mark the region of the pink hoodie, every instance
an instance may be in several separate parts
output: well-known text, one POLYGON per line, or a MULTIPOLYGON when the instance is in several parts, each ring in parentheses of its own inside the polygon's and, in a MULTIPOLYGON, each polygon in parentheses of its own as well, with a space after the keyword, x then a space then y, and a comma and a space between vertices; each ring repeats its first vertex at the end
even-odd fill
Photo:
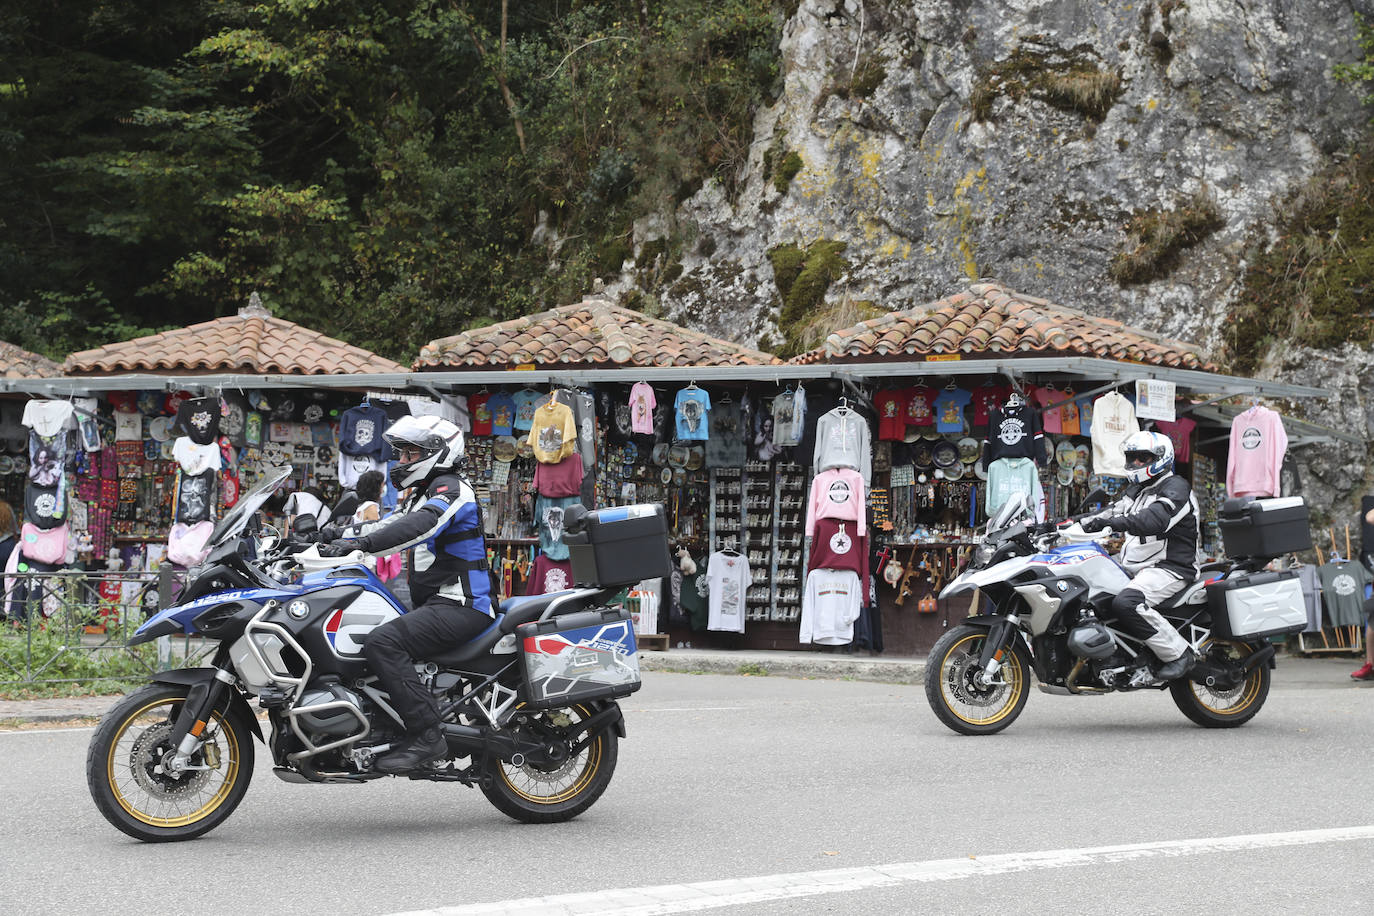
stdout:
POLYGON ((1280 469, 1288 444, 1288 438, 1279 414, 1262 406, 1254 406, 1234 418, 1231 429, 1226 482, 1228 494, 1233 497, 1248 496, 1271 497, 1280 494, 1280 469))

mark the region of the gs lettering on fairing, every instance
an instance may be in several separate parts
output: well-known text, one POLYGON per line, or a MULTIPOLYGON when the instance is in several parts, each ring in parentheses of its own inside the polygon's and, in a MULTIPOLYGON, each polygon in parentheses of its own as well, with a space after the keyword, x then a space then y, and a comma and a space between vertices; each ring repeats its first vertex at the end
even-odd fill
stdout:
MULTIPOLYGON (((184 840, 204 834, 228 818, 245 796, 255 765, 254 738, 270 750, 275 775, 287 782, 364 784, 385 777, 372 764, 404 736, 404 725, 361 652, 371 631, 407 612, 358 554, 335 559, 322 559, 314 546, 282 538, 270 529, 247 533, 257 511, 290 472, 285 467, 269 473, 225 515, 209 538, 210 555, 184 590, 185 602, 159 611, 138 628, 131 645, 182 632, 219 641, 209 666, 160 672, 112 706, 91 738, 86 776, 96 807, 122 832, 144 841, 184 840), (267 712, 265 734, 252 705, 267 712)), ((408 779, 476 786, 498 810, 522 822, 567 821, 589 808, 609 786, 625 727, 616 699, 640 688, 638 661, 628 611, 605 606, 620 586, 576 588, 502 602, 490 626, 468 642, 416 663, 421 682, 438 700, 449 757, 404 773, 408 779), (558 641, 581 654, 568 671, 531 675, 548 657, 543 649, 521 652, 526 636, 547 647, 558 641)), ((659 507, 627 507, 626 514, 659 507)))

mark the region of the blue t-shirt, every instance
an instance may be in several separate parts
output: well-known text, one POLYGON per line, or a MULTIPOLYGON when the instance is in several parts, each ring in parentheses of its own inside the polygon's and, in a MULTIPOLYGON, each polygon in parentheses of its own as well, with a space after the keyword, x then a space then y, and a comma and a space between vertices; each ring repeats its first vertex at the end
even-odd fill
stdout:
POLYGON ((692 387, 680 390, 677 394, 675 400, 677 438, 681 440, 709 440, 709 413, 711 406, 710 397, 704 389, 692 387))
POLYGON ((530 389, 524 389, 513 394, 513 400, 515 409, 514 430, 527 432, 532 428, 536 410, 543 401, 547 399, 547 395, 530 389))
POLYGON ((497 436, 511 435, 513 431, 516 413, 516 407, 513 398, 505 392, 500 392, 491 396, 486 405, 491 413, 492 435, 497 436))
POLYGON ((935 399, 934 408, 937 432, 955 433, 964 431, 964 409, 972 400, 971 392, 960 389, 942 389, 935 399))

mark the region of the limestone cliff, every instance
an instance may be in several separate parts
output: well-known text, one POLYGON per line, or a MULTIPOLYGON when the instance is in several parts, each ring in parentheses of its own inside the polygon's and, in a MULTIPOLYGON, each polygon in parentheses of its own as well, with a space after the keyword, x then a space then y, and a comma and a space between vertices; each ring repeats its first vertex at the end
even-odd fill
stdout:
MULTIPOLYGON (((669 234, 691 241, 671 282, 650 290, 666 313, 685 324, 751 345, 778 345, 781 295, 769 253, 789 246, 802 252, 819 240, 845 243, 822 302, 793 303, 809 311, 842 302, 862 302, 887 311, 938 298, 979 277, 993 277, 1024 292, 1194 342, 1219 355, 1228 309, 1241 292, 1247 246, 1273 234, 1291 194, 1364 137, 1369 116, 1356 91, 1332 79, 1332 64, 1358 60, 1354 15, 1374 13, 1374 0, 801 0, 783 30, 783 91, 775 104, 758 115, 748 169, 735 200, 709 184, 672 214, 644 220, 636 228, 636 245, 669 234)), ((613 291, 638 287, 644 277, 629 263, 613 291)), ((1314 381, 1300 365, 1276 370, 1292 381, 1314 381)), ((1338 375, 1352 384, 1367 368, 1338 375)), ((1370 362, 1360 351, 1337 359, 1370 362)))

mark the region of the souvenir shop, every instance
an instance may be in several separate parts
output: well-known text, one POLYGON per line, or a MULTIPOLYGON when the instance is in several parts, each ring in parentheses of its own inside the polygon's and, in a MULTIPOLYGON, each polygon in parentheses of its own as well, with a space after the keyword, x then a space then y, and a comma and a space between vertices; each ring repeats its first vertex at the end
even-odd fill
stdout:
POLYGON ((1042 517, 1067 515, 1096 487, 1112 495, 1125 483, 1120 443, 1131 431, 1151 425, 1174 439, 1180 473, 1192 480, 1209 520, 1205 547, 1219 552, 1215 515, 1228 483, 1276 494, 1282 489, 1283 421, 1258 403, 1229 428, 1216 419, 1219 398, 1193 406, 1186 392, 1307 397, 1317 390, 1099 360, 1023 360, 629 370, 439 372, 320 378, 315 388, 240 388, 209 376, 184 391, 109 391, 92 398, 32 400, 0 436, 25 447, 0 479, 25 502, 26 525, 62 532, 64 551, 101 562, 113 547, 132 568, 199 562, 211 524, 267 466, 291 465, 293 504, 271 506, 279 514, 327 509, 368 470, 384 470, 388 453, 379 433, 402 413, 442 413, 468 431, 468 472, 483 506, 490 560, 504 596, 554 591, 573 581, 568 548, 562 539, 562 510, 576 501, 593 507, 659 502, 665 510, 677 567, 669 579, 646 582, 626 595, 645 633, 665 633, 671 646, 886 652, 902 656, 924 653, 969 607, 935 599, 941 586, 960 570, 990 513, 1020 492, 1042 517))

